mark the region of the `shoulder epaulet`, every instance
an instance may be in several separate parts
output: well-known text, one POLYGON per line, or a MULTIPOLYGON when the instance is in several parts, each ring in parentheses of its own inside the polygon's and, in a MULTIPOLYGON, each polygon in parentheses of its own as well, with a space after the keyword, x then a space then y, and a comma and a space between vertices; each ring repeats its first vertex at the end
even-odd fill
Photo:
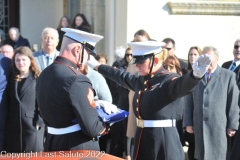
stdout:
POLYGON ((68 67, 77 77, 80 73, 82 72, 80 72, 73 67, 69 66, 68 67))
POLYGON ((58 61, 54 61, 54 63, 57 63, 65 66, 69 68, 76 76, 81 75, 83 74, 78 70, 71 66, 64 63, 58 61))

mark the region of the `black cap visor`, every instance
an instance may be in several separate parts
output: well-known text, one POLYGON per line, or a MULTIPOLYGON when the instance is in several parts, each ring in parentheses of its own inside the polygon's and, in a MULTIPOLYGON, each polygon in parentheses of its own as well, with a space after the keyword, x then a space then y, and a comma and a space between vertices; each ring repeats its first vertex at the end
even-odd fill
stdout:
POLYGON ((94 55, 96 55, 95 47, 88 43, 85 43, 85 45, 86 49, 92 53, 94 55))
POLYGON ((133 56, 132 60, 131 60, 130 64, 135 64, 144 62, 146 60, 152 56, 154 54, 147 54, 149 55, 137 56, 133 56))

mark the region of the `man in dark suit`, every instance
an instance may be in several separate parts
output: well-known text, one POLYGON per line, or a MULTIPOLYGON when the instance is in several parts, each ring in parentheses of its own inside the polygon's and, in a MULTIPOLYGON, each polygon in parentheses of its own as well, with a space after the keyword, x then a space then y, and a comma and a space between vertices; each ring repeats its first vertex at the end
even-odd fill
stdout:
POLYGON ((240 39, 237 39, 234 44, 233 53, 234 59, 232 61, 228 61, 224 63, 223 63, 222 67, 232 71, 236 73, 236 79, 238 87, 240 88, 240 39))
MULTIPOLYGON (((228 61, 224 63, 223 63, 222 67, 232 71, 236 73, 236 80, 239 90, 240 88, 240 39, 237 39, 234 44, 233 53, 234 59, 232 61, 228 61)), ((232 147, 234 143, 235 143, 235 145, 232 150, 232 155, 231 160, 235 158, 238 159, 239 159, 240 155, 239 152, 239 148, 237 144, 239 144, 239 135, 232 137, 231 142, 232 147), (236 138, 236 142, 233 141, 235 141, 235 140, 236 138)), ((239 130, 238 128, 237 134, 239 134, 239 130)))
POLYGON ((5 131, 5 127, 7 116, 8 100, 7 95, 6 91, 7 93, 6 87, 8 79, 10 74, 11 64, 11 60, 3 55, 4 54, 0 54, 0 119, 0 151, 2 151, 3 150, 5 138, 4 137, 5 131))
POLYGON ((166 38, 161 42, 165 42, 166 44, 166 45, 162 47, 168 50, 168 56, 175 56, 178 60, 179 61, 182 72, 182 73, 184 76, 187 72, 187 67, 188 65, 187 60, 182 59, 178 58, 175 54, 176 47, 175 46, 175 41, 171 38, 166 38))

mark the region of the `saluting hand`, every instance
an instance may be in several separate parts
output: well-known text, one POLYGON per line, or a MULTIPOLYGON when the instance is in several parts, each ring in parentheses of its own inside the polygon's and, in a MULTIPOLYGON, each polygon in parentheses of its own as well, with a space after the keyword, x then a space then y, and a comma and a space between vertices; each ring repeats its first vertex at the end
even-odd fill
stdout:
POLYGON ((100 63, 91 55, 90 54, 90 58, 87 62, 87 64, 90 68, 94 69, 98 69, 96 67, 100 65, 100 63))
POLYGON ((197 78, 199 78, 203 77, 203 76, 207 71, 212 61, 212 58, 207 54, 206 54, 199 56, 199 57, 194 63, 192 66, 193 71, 193 75, 197 78))

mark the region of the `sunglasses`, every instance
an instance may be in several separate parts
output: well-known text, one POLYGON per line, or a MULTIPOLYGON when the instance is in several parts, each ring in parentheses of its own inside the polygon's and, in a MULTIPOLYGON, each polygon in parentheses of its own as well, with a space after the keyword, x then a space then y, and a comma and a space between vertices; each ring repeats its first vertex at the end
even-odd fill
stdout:
POLYGON ((236 45, 234 45, 234 49, 238 49, 240 46, 236 45))
POLYGON ((132 56, 132 54, 126 54, 126 57, 132 56))

